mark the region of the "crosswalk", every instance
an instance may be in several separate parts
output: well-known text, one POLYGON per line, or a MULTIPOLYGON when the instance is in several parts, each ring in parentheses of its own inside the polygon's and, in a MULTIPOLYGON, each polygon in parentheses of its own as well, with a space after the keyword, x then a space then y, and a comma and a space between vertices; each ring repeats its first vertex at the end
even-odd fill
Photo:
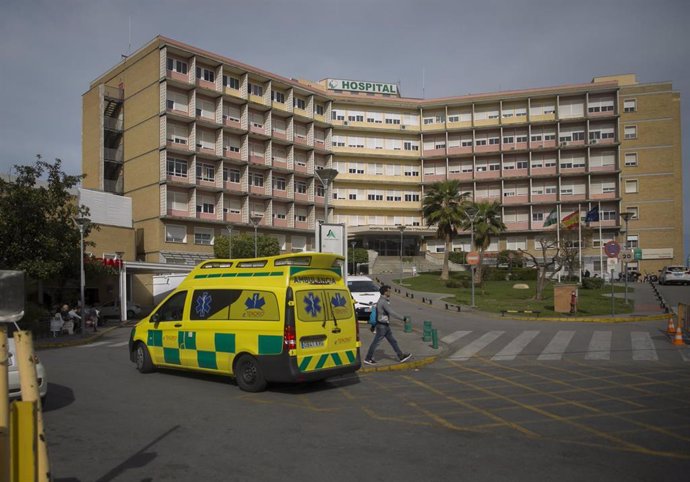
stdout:
POLYGON ((659 351, 682 361, 690 361, 690 351, 685 348, 676 349, 670 342, 656 333, 644 331, 618 332, 599 330, 579 334, 572 330, 561 330, 556 332, 543 333, 539 330, 530 330, 508 334, 504 331, 494 330, 486 332, 456 331, 441 338, 442 342, 451 346, 452 350, 449 360, 458 361, 467 361, 475 357, 487 358, 493 361, 511 361, 517 359, 535 359, 539 361, 558 361, 571 356, 590 361, 603 361, 628 359, 634 361, 659 361, 659 351))

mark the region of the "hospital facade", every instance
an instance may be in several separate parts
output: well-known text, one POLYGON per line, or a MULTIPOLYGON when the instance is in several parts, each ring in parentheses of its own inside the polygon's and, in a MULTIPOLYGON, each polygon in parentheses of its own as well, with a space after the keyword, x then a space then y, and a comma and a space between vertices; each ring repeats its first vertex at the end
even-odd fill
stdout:
MULTIPOLYGON (((94 80, 83 97, 83 188, 131 197, 133 238, 125 259, 157 263, 192 264, 212 256, 215 237, 255 231, 277 237, 282 252, 314 250, 315 230, 329 208, 329 222, 346 224, 349 242, 389 257, 403 256, 442 253, 445 247, 422 217, 422 201, 429 184, 456 179, 472 201, 499 201, 506 231, 492 242, 488 252, 523 249, 536 252, 538 238, 556 228, 544 224, 554 210, 561 219, 576 211, 592 238, 582 246, 584 267, 595 273, 608 269, 601 247, 611 239, 636 251, 628 268, 651 273, 668 264, 683 264, 683 212, 680 97, 669 82, 639 83, 634 74, 597 77, 587 83, 431 99, 405 98, 395 83, 340 79, 315 81, 287 78, 168 38, 157 37, 94 80), (327 190, 318 171, 335 168, 337 175, 327 190), (585 214, 596 208, 599 220, 584 224, 585 214), (630 212, 627 233, 620 214, 630 212)), ((470 251, 470 232, 459 232, 453 241, 453 250, 470 251)), ((96 245, 96 255, 107 257, 109 248, 96 245)))

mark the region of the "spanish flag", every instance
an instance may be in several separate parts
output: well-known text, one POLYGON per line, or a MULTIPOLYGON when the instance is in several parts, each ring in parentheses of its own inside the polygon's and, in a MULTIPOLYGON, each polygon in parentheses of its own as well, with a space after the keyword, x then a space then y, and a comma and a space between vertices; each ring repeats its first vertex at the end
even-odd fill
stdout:
POLYGON ((578 209, 576 211, 568 215, 562 219, 561 223, 565 229, 571 229, 576 228, 579 224, 580 218, 579 220, 580 213, 578 209))

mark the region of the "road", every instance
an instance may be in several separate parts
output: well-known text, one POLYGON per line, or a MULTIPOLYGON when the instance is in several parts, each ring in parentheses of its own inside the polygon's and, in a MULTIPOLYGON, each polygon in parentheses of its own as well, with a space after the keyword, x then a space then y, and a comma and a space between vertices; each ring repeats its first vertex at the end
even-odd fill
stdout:
MULTIPOLYGON (((663 337, 663 323, 598 326, 506 321, 462 314, 460 319, 426 309, 423 314, 440 318, 434 321, 444 338, 461 331, 472 332, 449 343, 444 360, 418 370, 361 374, 312 385, 280 385, 260 394, 245 394, 226 378, 164 371, 141 376, 127 358, 128 329, 117 329, 92 345, 41 351, 40 356, 49 370, 50 392, 44 418, 55 481, 224 480, 420 480, 523 481, 546 480, 686 480, 690 464, 690 366, 688 348, 672 347, 663 337), (537 359, 558 333, 572 330, 576 339, 559 359, 537 359), (585 358, 593 332, 611 331, 610 358, 585 358), (650 332, 656 359, 633 360, 632 333, 650 332), (504 332, 471 356, 456 356, 477 340, 497 330, 504 332), (518 355, 506 356, 508 347, 527 332, 540 331, 518 355)), ((398 309, 414 310, 416 306, 397 299, 398 309)))

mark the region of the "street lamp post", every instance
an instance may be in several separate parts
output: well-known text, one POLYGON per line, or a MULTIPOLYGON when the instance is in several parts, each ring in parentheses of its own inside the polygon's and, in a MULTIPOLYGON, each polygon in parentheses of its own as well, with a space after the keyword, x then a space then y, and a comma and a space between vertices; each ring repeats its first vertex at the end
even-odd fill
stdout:
MULTIPOLYGON (((628 235, 629 237, 628 224, 629 220, 634 216, 634 213, 626 211, 620 214, 625 223, 625 242, 624 244, 627 256, 628 246, 628 235)), ((624 262, 624 272, 625 292, 624 299, 626 306, 628 303, 628 271, 627 267, 628 263, 627 257, 625 257, 624 262)))
POLYGON ((329 168, 325 168, 320 170, 315 171, 316 176, 317 176, 324 187, 324 222, 327 223, 329 222, 329 214, 328 209, 330 194, 329 190, 331 182, 337 177, 338 173, 336 169, 329 168))
POLYGON ((258 227, 259 224, 262 219, 263 216, 257 215, 255 214, 250 217, 251 222, 254 227, 254 258, 258 257, 257 231, 258 227))
POLYGON ((232 260, 232 225, 228 224, 226 228, 229 234, 228 239, 228 258, 232 260))
POLYGON ((118 272, 118 299, 116 299, 116 306, 119 307, 120 315, 120 319, 122 320, 126 319, 126 310, 122 307, 127 305, 123 300, 123 293, 122 270, 122 264, 123 260, 124 252, 118 250, 116 253, 117 258, 118 272))
MULTIPOLYGON (((465 211, 465 215, 471 223, 471 236, 470 251, 474 251, 474 223, 478 214, 478 211, 473 211, 471 215, 469 212, 465 211)), ((475 265, 470 265, 471 275, 471 307, 475 307, 475 265)))
POLYGON ((85 287, 84 254, 84 231, 86 226, 89 222, 89 218, 78 217, 80 218, 73 218, 78 227, 80 232, 80 301, 82 321, 82 337, 86 334, 84 318, 85 306, 85 294, 84 296, 85 287))
POLYGON ((401 265, 400 272, 400 283, 402 286, 403 274, 403 235, 404 231, 406 228, 406 226, 401 224, 397 226, 400 232, 400 267, 401 265))
POLYGON ((355 251, 356 241, 353 241, 349 244, 351 245, 352 265, 352 270, 351 274, 354 275, 355 275, 355 268, 356 270, 355 263, 355 251))

